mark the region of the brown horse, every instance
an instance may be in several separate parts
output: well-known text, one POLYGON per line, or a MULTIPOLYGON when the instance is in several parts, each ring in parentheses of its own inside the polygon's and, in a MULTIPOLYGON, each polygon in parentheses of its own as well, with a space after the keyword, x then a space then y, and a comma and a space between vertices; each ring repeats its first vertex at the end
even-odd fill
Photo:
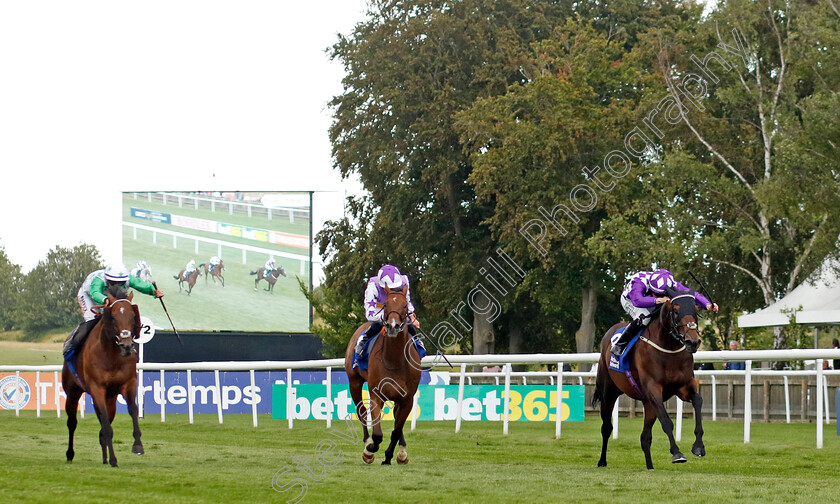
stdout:
POLYGON ((192 289, 197 281, 197 277, 201 274, 201 270, 197 268, 188 274, 186 269, 180 271, 178 275, 172 277, 179 281, 179 292, 181 292, 183 284, 187 284, 188 288, 188 295, 190 295, 192 289))
POLYGON ((205 283, 207 283, 208 278, 212 277, 215 285, 217 277, 221 282, 221 284, 224 288, 224 278, 222 274, 225 267, 223 260, 220 260, 218 264, 213 267, 211 271, 210 263, 201 263, 198 268, 203 268, 205 277, 205 283))
POLYGON ((117 395, 122 394, 126 402, 133 424, 134 443, 132 453, 140 455, 144 453, 138 421, 138 409, 136 401, 137 381, 136 365, 137 355, 132 346, 134 338, 138 337, 141 325, 138 307, 131 303, 132 293, 127 296, 112 290, 108 295, 101 319, 93 328, 83 344, 76 361, 76 369, 81 383, 77 382, 65 361, 62 371, 62 383, 67 396, 65 409, 68 416, 69 443, 66 455, 68 462, 74 459, 73 441, 77 422, 76 415, 79 399, 83 393, 88 393, 93 401, 95 410, 101 426, 99 438, 102 451, 103 464, 109 462, 112 467, 118 466, 113 447, 113 429, 111 425, 115 416, 117 395))
POLYGON ((681 400, 691 402, 695 412, 695 440, 691 452, 698 457, 705 456, 701 410, 702 400, 693 371, 693 353, 697 351, 700 343, 697 322, 697 315, 693 291, 675 291, 668 289, 667 296, 671 299, 662 304, 658 315, 643 332, 635 346, 627 351, 632 379, 621 372, 609 369, 611 338, 618 329, 626 325, 622 323, 614 325, 604 336, 601 343, 601 355, 598 367, 595 392, 592 400, 593 408, 600 401, 602 449, 598 467, 607 466, 606 455, 608 439, 612 431, 612 413, 614 405, 620 395, 625 394, 634 399, 642 401, 644 408, 644 427, 640 438, 647 469, 653 469, 650 450, 653 424, 658 419, 669 440, 673 463, 687 462, 675 441, 673 432, 674 426, 665 408, 664 401, 675 395, 681 400))
POLYGON ((396 444, 400 446, 396 459, 399 464, 408 463, 403 427, 412 410, 414 397, 421 377, 420 357, 408 332, 408 319, 407 286, 400 291, 389 291, 384 308, 386 315, 384 330, 370 350, 368 371, 352 367, 354 350, 357 338, 371 326, 369 322, 362 325, 356 330, 347 347, 345 357, 345 369, 348 375, 350 392, 356 407, 356 413, 363 426, 365 447, 362 457, 367 464, 372 463, 382 441, 381 412, 386 401, 394 401, 393 411, 395 423, 382 465, 390 465, 396 444), (365 407, 362 398, 362 388, 365 381, 369 384, 370 395, 369 408, 365 407), (366 421, 366 411, 372 420, 373 432, 370 438, 366 421))
POLYGON ((286 272, 283 266, 278 266, 276 269, 272 270, 268 277, 265 277, 265 268, 261 267, 256 271, 251 271, 249 275, 256 275, 254 290, 257 290, 258 283, 262 280, 264 280, 268 283, 268 287, 265 290, 273 293, 273 288, 279 277, 280 276, 287 277, 286 272))

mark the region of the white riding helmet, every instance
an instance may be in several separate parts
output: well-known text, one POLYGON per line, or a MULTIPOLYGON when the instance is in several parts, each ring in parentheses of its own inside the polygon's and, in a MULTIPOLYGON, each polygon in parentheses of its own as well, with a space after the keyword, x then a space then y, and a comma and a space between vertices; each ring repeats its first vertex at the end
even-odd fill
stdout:
POLYGON ((120 264, 112 264, 106 267, 105 272, 105 277, 106 281, 110 282, 119 283, 124 283, 129 281, 129 272, 124 264, 118 263, 120 264))

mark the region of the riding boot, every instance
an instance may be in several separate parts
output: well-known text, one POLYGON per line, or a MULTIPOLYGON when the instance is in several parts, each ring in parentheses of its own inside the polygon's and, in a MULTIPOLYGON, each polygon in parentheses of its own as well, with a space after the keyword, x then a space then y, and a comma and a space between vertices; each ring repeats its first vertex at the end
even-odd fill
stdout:
POLYGON ((366 341, 380 332, 383 326, 379 323, 373 322, 365 332, 358 337, 354 352, 361 357, 366 341))
POLYGON ((628 342, 635 336, 638 331, 644 327, 641 317, 640 318, 633 320, 625 329, 616 343, 611 348, 611 353, 617 357, 619 357, 623 352, 628 342))
POLYGON ((83 342, 91 330, 96 324, 100 318, 95 318, 90 320, 82 322, 70 335, 65 342, 62 355, 67 356, 77 352, 83 342))

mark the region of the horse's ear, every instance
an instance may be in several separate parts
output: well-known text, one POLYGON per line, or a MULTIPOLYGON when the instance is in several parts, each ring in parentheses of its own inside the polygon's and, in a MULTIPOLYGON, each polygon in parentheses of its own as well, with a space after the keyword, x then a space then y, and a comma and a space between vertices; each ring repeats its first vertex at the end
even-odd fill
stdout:
POLYGON ((131 292, 129 292, 126 298, 127 299, 130 301, 133 299, 133 291, 131 292))
POLYGON ((116 299, 109 291, 106 295, 106 306, 113 304, 116 300, 116 299))
POLYGON ((401 291, 403 295, 407 295, 408 287, 407 285, 404 285, 401 290, 401 291))

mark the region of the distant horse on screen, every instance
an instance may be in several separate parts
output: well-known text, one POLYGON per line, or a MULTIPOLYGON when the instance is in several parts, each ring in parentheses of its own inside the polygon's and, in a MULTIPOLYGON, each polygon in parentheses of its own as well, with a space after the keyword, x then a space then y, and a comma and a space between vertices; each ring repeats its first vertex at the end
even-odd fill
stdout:
POLYGON ((280 276, 287 277, 286 272, 283 266, 279 266, 271 272, 268 277, 265 277, 265 268, 261 267, 256 271, 251 271, 249 275, 257 275, 254 288, 256 291, 258 285, 261 280, 265 280, 268 284, 268 286, 265 290, 273 293, 274 286, 280 276))
POLYGON ((188 290, 188 295, 190 295, 192 289, 197 281, 197 277, 201 274, 201 270, 197 268, 187 275, 186 269, 180 271, 178 275, 172 277, 179 281, 179 292, 181 292, 184 284, 187 284, 188 290))
POLYGON ((220 260, 219 264, 215 265, 211 270, 211 265, 208 263, 203 263, 199 264, 199 268, 203 268, 205 277, 205 283, 207 283, 208 278, 212 277, 215 285, 217 277, 224 288, 224 277, 222 273, 225 268, 224 260, 220 260))

